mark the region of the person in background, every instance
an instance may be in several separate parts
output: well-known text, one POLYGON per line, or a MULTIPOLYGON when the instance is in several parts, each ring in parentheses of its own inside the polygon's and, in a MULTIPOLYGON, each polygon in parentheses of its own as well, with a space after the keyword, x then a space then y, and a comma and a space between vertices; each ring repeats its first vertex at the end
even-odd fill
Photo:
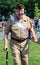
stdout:
POLYGON ((7 24, 7 22, 6 21, 2 21, 2 29, 4 34, 4 30, 7 24))
POLYGON ((37 31, 38 24, 38 20, 35 16, 34 20, 35 26, 34 25, 35 31, 36 33, 37 31))
POLYGON ((40 18, 38 21, 38 30, 40 33, 40 18))

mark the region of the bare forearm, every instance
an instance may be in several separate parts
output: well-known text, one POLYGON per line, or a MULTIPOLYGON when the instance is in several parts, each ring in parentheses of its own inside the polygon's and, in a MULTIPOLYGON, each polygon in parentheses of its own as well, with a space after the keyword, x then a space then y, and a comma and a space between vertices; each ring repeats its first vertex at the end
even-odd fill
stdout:
POLYGON ((35 34, 35 32, 33 28, 31 29, 32 37, 32 41, 37 42, 38 42, 38 40, 35 34))
POLYGON ((4 37, 4 47, 5 49, 8 48, 8 35, 5 34, 4 37))

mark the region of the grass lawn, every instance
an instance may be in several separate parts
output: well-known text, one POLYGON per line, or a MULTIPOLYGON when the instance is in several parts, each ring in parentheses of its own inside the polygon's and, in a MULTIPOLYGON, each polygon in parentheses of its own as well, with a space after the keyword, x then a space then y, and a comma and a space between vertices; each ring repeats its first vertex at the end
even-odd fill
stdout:
MULTIPOLYGON (((4 42, 3 40, 0 40, 0 65, 6 65, 6 51, 3 50, 4 42)), ((13 61, 11 53, 10 47, 9 45, 8 54, 8 65, 13 65, 13 61)))
MULTIPOLYGON (((32 42, 30 42, 30 46, 29 55, 29 65, 40 65, 40 45, 32 42)), ((0 65, 6 65, 6 61, 5 56, 6 58, 6 53, 3 49, 3 44, 4 46, 3 40, 0 40, 0 65)), ((10 46, 9 46, 8 59, 8 65, 14 65, 13 62, 12 56, 11 53, 10 46)))
POLYGON ((0 28, 0 32, 2 32, 2 28, 0 28))

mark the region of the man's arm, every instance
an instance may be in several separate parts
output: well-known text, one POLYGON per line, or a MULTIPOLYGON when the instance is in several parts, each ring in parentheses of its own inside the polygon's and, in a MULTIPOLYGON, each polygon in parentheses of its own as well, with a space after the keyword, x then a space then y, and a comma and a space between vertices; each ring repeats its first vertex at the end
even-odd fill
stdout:
POLYGON ((33 27, 33 25, 31 29, 32 39, 34 42, 38 42, 38 40, 35 34, 35 32, 33 27))
POLYGON ((7 47, 8 49, 8 35, 11 29, 11 21, 12 20, 8 19, 7 24, 4 31, 5 32, 4 37, 4 49, 5 51, 7 47))
POLYGON ((5 51, 7 47, 8 49, 8 35, 5 34, 4 37, 4 49, 5 51))

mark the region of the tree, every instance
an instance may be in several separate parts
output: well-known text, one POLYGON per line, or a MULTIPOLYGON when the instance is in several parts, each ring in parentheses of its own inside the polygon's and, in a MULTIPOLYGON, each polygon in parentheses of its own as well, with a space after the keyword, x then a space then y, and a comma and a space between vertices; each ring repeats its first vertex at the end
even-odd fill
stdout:
POLYGON ((38 3, 36 3, 35 6, 34 12, 34 16, 39 18, 39 14, 38 3))
MULTIPOLYGON (((0 0, 0 14, 6 16, 8 16, 14 12, 16 4, 19 3, 23 4, 25 6, 26 14, 27 15, 32 18, 34 17, 34 13, 36 5, 35 7, 35 3, 38 3, 38 6, 37 6, 40 11, 40 1, 38 0, 0 0)), ((36 12, 35 11, 35 13, 36 13, 36 12)))

